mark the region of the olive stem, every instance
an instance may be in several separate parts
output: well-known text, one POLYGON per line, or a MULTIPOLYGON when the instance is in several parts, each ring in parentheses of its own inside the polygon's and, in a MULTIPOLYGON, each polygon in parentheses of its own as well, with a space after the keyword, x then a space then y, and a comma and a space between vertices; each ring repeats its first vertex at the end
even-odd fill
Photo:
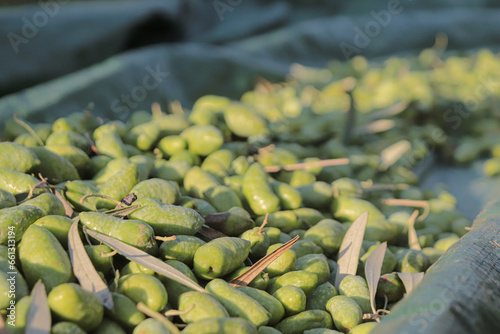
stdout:
POLYGON ((18 113, 16 112, 13 117, 14 121, 20 125, 30 133, 36 140, 40 146, 44 146, 44 144, 42 140, 34 130, 25 122, 21 120, 17 117, 18 113))
POLYGON ((178 328, 171 322, 161 314, 151 309, 143 303, 139 302, 137 305, 137 309, 141 312, 150 317, 158 321, 165 326, 168 330, 174 334, 179 334, 180 332, 178 328))
POLYGON ((82 197, 79 202, 82 203, 88 198, 91 197, 98 197, 107 199, 119 205, 123 204, 123 203, 117 200, 106 195, 100 194, 87 194, 82 197))
POLYGON ((429 213, 430 210, 428 201, 419 200, 399 199, 383 199, 382 203, 389 206, 401 206, 414 207, 423 208, 423 212, 421 216, 420 216, 418 220, 421 221, 427 217, 429 213))
POLYGON ((159 103, 157 102, 153 102, 151 106, 152 115, 154 120, 160 120, 163 116, 161 109, 161 107, 159 103))
POLYGON ((375 184, 370 180, 371 181, 361 182, 361 185, 364 191, 374 191, 395 190, 405 190, 411 187, 407 184, 402 183, 400 184, 375 184))
POLYGON ((191 311, 195 306, 195 304, 191 304, 188 308, 183 311, 177 310, 169 310, 163 313, 165 317, 170 316, 176 316, 183 315, 191 311))
POLYGON ((262 224, 258 230, 257 234, 260 235, 262 235, 263 231, 263 229, 268 222, 268 219, 269 213, 266 213, 266 215, 262 224))
POLYGON ((170 103, 170 108, 173 114, 178 115, 183 115, 185 114, 181 104, 180 101, 176 100, 170 103))
POLYGON ((270 153, 270 151, 272 151, 275 147, 274 143, 269 145, 258 149, 258 154, 263 154, 270 153))
POLYGON ((279 172, 281 170, 290 171, 300 169, 304 169, 310 167, 324 167, 331 166, 346 165, 350 162, 348 158, 340 158, 338 159, 330 159, 317 161, 313 161, 302 163, 291 164, 285 165, 278 165, 268 166, 264 167, 264 170, 269 173, 279 172))
POLYGON ((104 258, 107 258, 112 257, 118 253, 118 251, 116 249, 111 252, 106 253, 102 252, 99 255, 104 258))
POLYGON ((155 239, 161 241, 165 242, 168 241, 176 240, 176 236, 175 235, 170 237, 163 236, 165 237, 156 236, 155 239))

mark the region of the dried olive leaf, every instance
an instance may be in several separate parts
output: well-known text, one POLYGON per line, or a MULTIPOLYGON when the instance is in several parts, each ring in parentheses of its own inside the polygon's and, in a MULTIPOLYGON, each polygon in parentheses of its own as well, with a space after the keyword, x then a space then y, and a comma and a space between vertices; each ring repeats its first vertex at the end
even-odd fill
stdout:
POLYGON ((339 251, 338 264, 338 269, 335 282, 336 289, 338 290, 340 283, 345 276, 350 275, 356 275, 358 265, 360 249, 362 244, 366 227, 368 215, 368 212, 363 212, 353 223, 344 237, 339 251))
POLYGON ((65 209, 65 213, 67 217, 72 218, 75 216, 74 210, 64 197, 63 197, 59 191, 55 190, 54 192, 56 197, 61 201, 65 209))
POLYGON ((403 283, 405 287, 407 295, 408 294, 410 294, 413 289, 421 282, 424 276, 424 275, 423 271, 419 273, 397 273, 399 277, 403 283))
POLYGON ((151 269, 159 274, 163 275, 195 290, 206 293, 206 290, 178 270, 158 259, 132 246, 126 244, 118 240, 96 232, 89 229, 85 229, 85 232, 96 239, 111 247, 130 260, 137 262, 151 269))
POLYGON ((395 127, 397 123, 393 120, 385 119, 381 119, 372 122, 366 125, 358 127, 354 129, 354 135, 358 136, 363 135, 383 132, 387 131, 395 127))
POLYGON ((365 275, 368 285, 370 293, 370 302, 373 314, 377 313, 375 305, 375 297, 381 273, 382 266, 387 247, 387 242, 384 242, 377 247, 370 255, 367 260, 365 266, 365 275))
POLYGON ((247 270, 229 282, 233 286, 246 286, 266 268, 270 264, 278 258, 285 252, 291 248, 298 240, 300 236, 296 236, 269 254, 262 258, 253 265, 247 270))
POLYGON ((114 306, 112 296, 110 291, 97 272, 86 252, 78 232, 78 221, 75 221, 71 227, 68 236, 68 245, 73 271, 82 288, 97 295, 102 304, 108 309, 112 310, 114 306))
POLYGON ((133 206, 117 208, 103 212, 104 213, 117 217, 122 218, 127 216, 131 213, 135 211, 136 209, 140 207, 140 205, 133 205, 133 206))
POLYGON ((381 160, 379 167, 379 171, 385 171, 401 158, 405 153, 411 150, 411 143, 406 140, 402 140, 398 142, 389 146, 382 151, 380 156, 381 160))
POLYGON ((419 243, 417 234, 414 225, 419 212, 418 210, 415 210, 411 216, 408 223, 408 234, 409 248, 413 250, 417 250, 420 251, 421 247, 419 243))
POLYGON ((40 279, 35 285, 33 289, 31 294, 32 298, 28 312, 27 317, 25 333, 31 333, 50 334, 51 330, 51 315, 46 292, 45 287, 40 279))
POLYGON ((197 233, 199 235, 205 240, 209 240, 208 241, 223 237, 228 237, 225 234, 208 226, 204 225, 197 233))
POLYGON ((114 209, 118 209, 123 208, 123 207, 132 205, 133 202, 137 200, 137 195, 133 193, 129 193, 131 194, 126 195, 121 201, 122 204, 117 205, 114 209))

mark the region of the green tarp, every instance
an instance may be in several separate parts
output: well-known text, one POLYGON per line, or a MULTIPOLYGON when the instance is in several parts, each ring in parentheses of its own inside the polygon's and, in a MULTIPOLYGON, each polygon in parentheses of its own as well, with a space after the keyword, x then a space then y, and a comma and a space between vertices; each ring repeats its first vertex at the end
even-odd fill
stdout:
MULTIPOLYGON (((500 15, 500 2, 492 0, 434 0, 418 1, 404 0, 342 1, 320 0, 261 1, 255 0, 177 0, 99 1, 82 2, 61 0, 43 0, 35 4, 15 7, 0 7, 0 130, 5 120, 17 112, 23 117, 36 121, 48 121, 71 112, 82 110, 92 101, 95 106, 95 113, 105 118, 126 119, 133 110, 150 109, 151 103, 177 100, 189 108, 195 100, 204 94, 217 94, 237 98, 261 77, 274 81, 284 80, 292 63, 324 68, 333 59, 344 60, 355 55, 375 58, 418 53, 421 49, 432 46, 438 33, 448 35, 448 49, 458 51, 487 47, 497 50, 500 45, 498 22, 500 15)), ((500 218, 487 216, 490 223, 476 228, 448 251, 431 270, 417 290, 388 316, 375 333, 499 333, 500 329, 498 320, 500 281, 499 248, 493 242, 500 239, 500 218)), ((471 170, 439 168, 428 177, 428 185, 446 181, 459 199, 459 203, 471 217, 475 215, 487 199, 500 196, 500 185, 484 180, 476 164, 471 170)))
POLYGON ((443 254, 439 260, 428 270, 423 280, 411 294, 400 302, 382 322, 369 334, 384 334, 391 333, 406 334, 429 333, 468 334, 500 333, 500 323, 498 319, 498 312, 500 308, 500 209, 499 202, 490 204, 477 218, 473 226, 473 230, 469 232, 443 254))

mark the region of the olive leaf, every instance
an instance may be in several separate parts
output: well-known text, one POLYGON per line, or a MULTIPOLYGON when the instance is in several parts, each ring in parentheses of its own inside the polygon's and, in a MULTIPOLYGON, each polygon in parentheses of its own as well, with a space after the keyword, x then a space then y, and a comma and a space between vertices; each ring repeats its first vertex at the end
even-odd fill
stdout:
POLYGON ((368 217, 368 212, 365 212, 356 219, 348 230, 343 240, 339 251, 338 264, 338 268, 335 283, 336 290, 338 290, 340 283, 345 276, 350 275, 356 275, 358 264, 360 250, 364 236, 368 217))
POLYGON ((119 218, 121 218, 128 216, 131 213, 135 211, 136 209, 140 207, 140 205, 134 205, 127 207, 122 207, 102 212, 119 218))
POLYGON ((408 236, 409 248, 413 250, 417 250, 420 251, 421 247, 419 243, 417 234, 414 225, 419 212, 418 210, 415 210, 411 216, 408 223, 408 236))
POLYGON ((175 334, 179 334, 180 332, 178 328, 170 321, 164 316, 158 312, 155 311, 149 308, 148 306, 141 302, 140 301, 137 305, 137 309, 141 312, 150 317, 158 321, 164 326, 167 328, 170 333, 175 334))
POLYGON ((380 278, 383 262, 387 247, 387 242, 384 242, 377 247, 370 255, 367 260, 365 264, 365 275, 368 285, 370 293, 370 303, 372 310, 373 314, 377 313, 375 305, 375 296, 377 291, 378 283, 380 278))
POLYGON ((106 308, 112 310, 114 306, 112 296, 107 286, 97 272, 86 252, 78 232, 78 219, 71 226, 68 236, 68 245, 73 271, 83 289, 84 289, 95 294, 106 308))
POLYGON ((413 289, 421 282, 424 276, 424 272, 421 272, 417 273, 397 273, 399 277, 403 283, 407 294, 410 294, 413 289))
POLYGON ((208 241, 223 237, 227 237, 228 236, 219 231, 208 226, 205 225, 196 233, 200 236, 205 240, 209 240, 208 241))
POLYGON ((394 120, 384 119, 380 119, 363 126, 360 126, 354 129, 354 135, 358 136, 362 135, 378 133, 390 130, 396 126, 396 122, 394 120))
POLYGON ((406 110, 408 106, 408 102, 400 101, 402 102, 398 102, 391 106, 387 108, 376 111, 373 111, 369 114, 365 115, 365 118, 364 116, 365 121, 374 121, 379 119, 384 118, 395 116, 406 110))
POLYGON ((50 311, 45 287, 40 279, 35 285, 32 291, 31 295, 32 299, 29 308, 27 316, 25 333, 29 333, 50 334, 51 330, 51 315, 50 311))
POLYGON ((61 201, 65 209, 65 213, 67 217, 72 218, 75 216, 74 210, 64 197, 62 195, 59 191, 55 190, 54 192, 56 197, 61 201))
POLYGON ((238 286, 246 286, 262 272, 267 266, 273 262, 278 258, 285 252, 291 248, 298 240, 300 236, 296 236, 269 254, 265 256, 258 261, 254 264, 247 270, 241 274, 230 281, 229 284, 235 287, 238 286))
POLYGON ((407 152, 411 149, 411 143, 406 140, 401 140, 396 143, 389 146, 382 151, 380 155, 381 161, 379 167, 379 171, 385 171, 395 163, 407 152))
POLYGON ((149 268, 158 273, 176 281, 197 291, 207 293, 207 291, 181 272, 157 258, 150 255, 145 252, 111 237, 96 232, 89 229, 85 229, 85 232, 96 239, 116 250, 121 254, 130 260, 137 262, 149 268))

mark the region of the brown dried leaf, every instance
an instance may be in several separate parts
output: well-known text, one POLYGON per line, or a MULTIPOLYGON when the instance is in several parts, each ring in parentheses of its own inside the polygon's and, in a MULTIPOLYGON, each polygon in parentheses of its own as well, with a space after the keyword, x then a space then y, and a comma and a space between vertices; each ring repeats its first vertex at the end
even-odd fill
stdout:
POLYGON ((408 234, 409 248, 413 250, 417 250, 420 251, 421 247, 419 243, 417 234, 414 226, 417 216, 418 218, 419 211, 415 210, 411 216, 408 223, 408 234))
POLYGON ((78 219, 71 226, 68 236, 68 246, 74 273, 82 288, 97 295, 102 304, 108 309, 112 310, 114 306, 112 296, 110 291, 97 272, 86 252, 78 232, 78 219))
POLYGON ((132 204, 136 199, 137 201, 137 195, 133 193, 131 193, 127 195, 121 200, 121 203, 124 205, 118 205, 114 208, 117 209, 125 207, 123 206, 128 206, 132 205, 132 204))
POLYGON ((65 213, 67 217, 72 218, 75 216, 74 210, 64 197, 62 195, 59 191, 55 190, 54 192, 56 197, 61 201, 65 209, 65 213))
POLYGON ((340 283, 345 276, 350 275, 356 275, 358 265, 360 249, 362 244, 366 227, 368 215, 368 212, 363 212, 353 223, 345 235, 339 251, 338 264, 338 269, 335 282, 336 289, 338 290, 340 283))
POLYGON ((207 226, 204 226, 196 233, 200 236, 205 240, 209 240, 208 241, 223 237, 227 237, 228 236, 219 231, 207 226))
POLYGON ((233 286, 246 286, 254 279, 270 264, 278 258, 285 252, 291 248, 298 240, 300 236, 296 236, 269 254, 262 258, 253 265, 246 271, 229 282, 233 286))
POLYGON ((28 312, 27 316, 25 332, 28 333, 50 334, 51 330, 51 315, 50 311, 46 292, 45 287, 40 279, 35 285, 33 289, 31 294, 32 298, 28 312))
POLYGON ((377 247, 370 255, 367 260, 365 266, 365 275, 368 285, 370 293, 370 302, 373 314, 377 313, 375 305, 375 297, 381 273, 381 270, 387 247, 387 242, 384 242, 377 247))
POLYGON ((195 282, 176 269, 157 258, 150 255, 145 252, 111 237, 98 233, 89 229, 85 229, 86 233, 114 249, 115 249, 121 254, 129 259, 129 260, 137 262, 149 268, 158 273, 176 281, 197 291, 207 293, 207 291, 195 282))
POLYGON ((419 273, 397 273, 399 277, 403 283, 405 287, 407 295, 408 294, 410 294, 413 289, 421 282, 424 276, 424 275, 423 271, 419 273))
POLYGON ((358 136, 368 134, 378 133, 390 130, 396 126, 396 122, 393 120, 384 119, 380 119, 366 125, 358 127, 354 129, 354 135, 358 136))
POLYGON ((381 161, 379 167, 379 171, 385 171, 401 158, 403 155, 411 149, 411 143, 405 139, 391 145, 383 150, 380 155, 381 161))

